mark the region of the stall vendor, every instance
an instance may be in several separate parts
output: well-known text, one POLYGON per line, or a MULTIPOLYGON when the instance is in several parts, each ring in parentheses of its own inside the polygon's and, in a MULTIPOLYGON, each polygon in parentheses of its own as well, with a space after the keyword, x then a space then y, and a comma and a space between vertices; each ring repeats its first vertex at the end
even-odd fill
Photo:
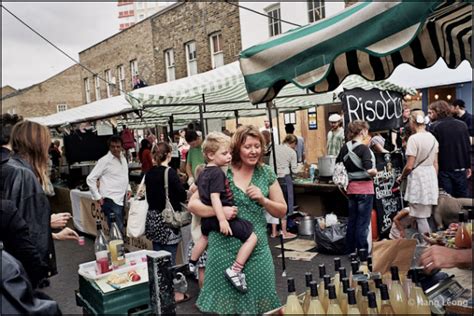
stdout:
POLYGON ((329 120, 331 129, 328 133, 327 138, 327 155, 338 156, 340 150, 344 144, 344 130, 342 126, 342 117, 338 114, 333 114, 329 116, 329 120))

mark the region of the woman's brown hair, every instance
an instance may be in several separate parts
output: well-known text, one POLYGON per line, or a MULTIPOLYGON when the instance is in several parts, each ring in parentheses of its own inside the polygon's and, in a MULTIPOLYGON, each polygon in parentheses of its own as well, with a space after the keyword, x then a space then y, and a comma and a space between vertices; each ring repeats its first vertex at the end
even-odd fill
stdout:
POLYGON ((154 154, 154 158, 157 163, 160 164, 166 160, 168 156, 169 152, 170 154, 172 150, 172 148, 168 143, 164 142, 159 142, 156 146, 156 148, 154 154))
POLYGON ((297 144, 298 142, 298 140, 296 136, 292 134, 288 134, 283 141, 284 144, 297 144))
POLYGON ((49 182, 48 171, 49 154, 48 150, 51 143, 51 138, 49 129, 45 126, 35 122, 29 121, 24 121, 15 125, 12 131, 11 142, 13 151, 30 164, 43 189, 46 189, 49 182))
POLYGON ((452 114, 449 104, 445 101, 441 100, 433 102, 429 105, 429 109, 437 113, 437 119, 445 118, 453 115, 452 114))
POLYGON ((347 129, 347 138, 348 140, 352 140, 354 138, 358 135, 359 135, 361 131, 365 129, 369 129, 369 125, 366 121, 360 120, 356 120, 349 123, 347 129))
POLYGON ((240 168, 242 162, 240 155, 240 150, 241 146, 246 142, 247 137, 251 137, 255 138, 259 140, 261 146, 261 150, 260 155, 258 162, 259 165, 263 164, 263 155, 265 146, 265 142, 264 138, 262 134, 256 126, 252 125, 244 125, 239 127, 235 133, 232 138, 231 148, 232 156, 232 164, 240 168))

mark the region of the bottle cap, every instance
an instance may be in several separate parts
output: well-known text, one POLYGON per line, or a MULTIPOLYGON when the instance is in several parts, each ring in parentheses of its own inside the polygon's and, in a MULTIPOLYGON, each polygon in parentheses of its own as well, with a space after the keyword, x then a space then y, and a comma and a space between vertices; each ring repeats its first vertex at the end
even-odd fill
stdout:
POLYGON ((474 210, 470 209, 468 211, 468 218, 469 220, 473 220, 474 219, 473 215, 474 217, 473 211, 474 210))
POLYGON ((381 278, 376 278, 373 280, 375 284, 376 289, 377 288, 379 288, 383 283, 381 278))
POLYGON ((368 282, 364 280, 365 281, 361 281, 361 285, 360 283, 362 290, 362 294, 363 296, 367 296, 367 294, 369 291, 369 287, 368 282))
POLYGON ((323 276, 325 290, 328 290, 328 286, 331 282, 331 278, 330 275, 324 275, 324 278, 323 276))
POLYGON ((351 263, 352 273, 355 274, 358 272, 359 267, 359 263, 356 261, 351 261, 351 263))
POLYGON ((334 284, 330 284, 327 286, 328 290, 328 295, 329 299, 334 299, 338 298, 336 296, 335 286, 334 284))
POLYGON ((291 277, 287 279, 288 291, 290 293, 292 293, 296 291, 295 289, 295 285, 294 278, 291 277))
POLYGON ((321 264, 318 266, 319 270, 319 278, 322 279, 323 279, 323 278, 326 273, 325 265, 323 264, 321 264))
POLYGON ((463 211, 462 211, 458 213, 459 223, 461 223, 465 222, 465 215, 463 211))
POLYGON ((310 285, 311 280, 312 282, 312 273, 310 272, 306 272, 305 275, 306 287, 309 287, 310 285))
POLYGON ((410 270, 412 282, 416 285, 420 284, 419 283, 419 273, 417 269, 415 268, 411 269, 410 270))
POLYGON ((400 280, 399 276, 398 267, 396 266, 391 266, 390 269, 391 273, 392 281, 398 281, 400 280))
POLYGON ((389 294, 387 285, 382 283, 379 288, 381 293, 381 300, 389 300, 390 298, 389 299, 389 294))
POLYGON ((351 253, 349 256, 351 261, 358 261, 358 258, 357 253, 351 253))
POLYGON ((315 281, 310 281, 309 285, 310 289, 311 296, 313 297, 317 297, 318 295, 317 282, 315 281))
POLYGON ((368 268, 371 273, 373 271, 373 267, 372 256, 369 255, 367 258, 368 268))
POLYGON ((347 293, 347 291, 349 287, 349 279, 346 277, 342 279, 343 291, 343 293, 347 293))
POLYGON ((339 272, 339 268, 341 267, 341 260, 338 256, 337 258, 334 258, 335 271, 338 272, 339 272))
POLYGON ((376 296, 374 292, 369 292, 367 293, 368 301, 368 307, 371 308, 377 308, 376 296))
POLYGON ((351 305, 355 305, 358 303, 356 302, 355 289, 353 288, 348 288, 347 290, 348 300, 348 304, 351 305))
POLYGON ((360 248, 362 249, 359 249, 358 254, 360 260, 363 261, 367 261, 368 251, 368 250, 364 248, 360 248))
POLYGON ((340 267, 339 270, 340 277, 341 279, 347 277, 347 275, 346 268, 344 267, 340 267))

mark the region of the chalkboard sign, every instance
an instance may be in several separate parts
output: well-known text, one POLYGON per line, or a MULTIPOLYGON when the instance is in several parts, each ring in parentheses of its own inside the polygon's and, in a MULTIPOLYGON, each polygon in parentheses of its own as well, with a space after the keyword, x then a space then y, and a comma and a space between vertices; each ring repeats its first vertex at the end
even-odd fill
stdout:
POLYGON ((346 124, 355 120, 364 120, 368 122, 370 126, 370 131, 378 131, 399 128, 402 122, 402 96, 400 93, 392 91, 384 91, 376 89, 366 90, 359 88, 346 90, 345 89, 341 97, 344 111, 344 117, 346 124))
POLYGON ((376 154, 376 162, 378 173, 374 179, 375 193, 375 207, 377 214, 377 225, 379 238, 383 238, 388 237, 393 220, 393 218, 398 211, 402 209, 402 198, 399 191, 393 192, 392 189, 398 176, 400 175, 403 167, 403 162, 402 155, 398 153, 392 154, 376 154), (387 170, 386 168, 388 161, 392 166, 391 170, 387 170))

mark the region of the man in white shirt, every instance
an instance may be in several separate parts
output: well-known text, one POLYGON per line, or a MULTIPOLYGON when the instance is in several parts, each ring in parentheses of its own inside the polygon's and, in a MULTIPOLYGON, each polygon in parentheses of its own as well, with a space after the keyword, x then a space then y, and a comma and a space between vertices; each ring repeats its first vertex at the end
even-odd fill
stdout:
MULTIPOLYGON (((264 130, 266 130, 270 132, 270 133, 272 132, 272 128, 270 126, 270 121, 267 119, 265 119, 264 122, 264 127, 262 127, 258 130, 261 132, 264 130)), ((274 144, 279 144, 279 137, 278 128, 274 126, 273 129, 273 140, 274 144)))
POLYGON ((87 178, 87 182, 93 199, 98 203, 98 207, 103 211, 107 218, 107 222, 110 228, 110 215, 112 212, 115 214, 116 222, 121 232, 123 232, 123 219, 124 199, 126 194, 129 196, 131 192, 129 183, 128 172, 128 162, 123 154, 122 139, 115 135, 110 137, 108 141, 109 151, 106 155, 99 159, 97 163, 87 178), (99 181, 99 188, 96 182, 99 181))
MULTIPOLYGON (((297 154, 297 161, 298 163, 302 163, 305 161, 304 144, 304 138, 300 136, 296 136, 297 138, 296 152, 297 154)), ((285 125, 285 131, 287 135, 290 134, 294 134, 295 128, 293 124, 289 123, 288 123, 286 124, 285 125)))

